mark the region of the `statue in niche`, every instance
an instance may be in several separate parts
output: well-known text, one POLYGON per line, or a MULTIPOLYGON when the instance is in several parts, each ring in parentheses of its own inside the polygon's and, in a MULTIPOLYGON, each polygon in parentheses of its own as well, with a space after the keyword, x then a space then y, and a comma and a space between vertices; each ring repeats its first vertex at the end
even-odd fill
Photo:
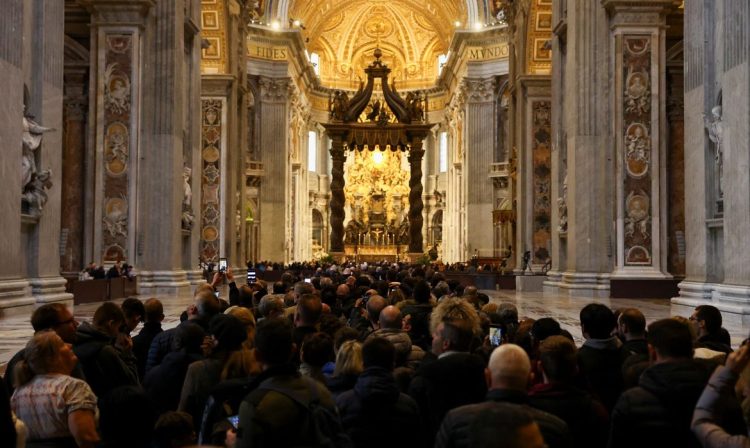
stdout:
POLYGON ((38 172, 36 162, 36 151, 41 145, 44 133, 55 131, 55 128, 48 128, 40 125, 33 120, 34 116, 26 112, 26 104, 23 108, 22 127, 23 131, 22 136, 22 160, 21 164, 22 172, 22 199, 31 206, 35 207, 40 213, 47 200, 46 190, 52 187, 51 177, 52 173, 49 169, 38 172))
POLYGON ((715 144, 715 161, 717 169, 719 196, 723 196, 723 152, 722 143, 724 130, 723 129, 723 121, 722 106, 719 105, 712 108, 711 112, 712 116, 709 120, 704 113, 704 123, 709 135, 709 139, 715 144))
POLYGON ((648 226, 650 221, 649 212, 650 200, 642 190, 637 194, 632 190, 626 199, 625 238, 632 238, 638 230, 643 239, 649 238, 650 234, 648 226))
POLYGON ((371 110, 366 116, 367 121, 371 122, 375 122, 377 121, 381 111, 381 105, 380 100, 375 100, 375 102, 368 106, 372 109, 371 110))
POLYGON ((329 106, 330 116, 332 119, 339 120, 343 121, 348 108, 349 103, 349 99, 347 93, 343 91, 337 90, 331 100, 329 100, 330 105, 329 106))
POLYGON ((191 231, 194 219, 194 215, 192 212, 192 189, 190 184, 192 169, 184 164, 183 171, 183 191, 182 214, 182 228, 191 231))
POLYGON ((407 216, 401 223, 398 229, 398 240, 399 244, 409 244, 409 222, 407 216))
POLYGON ((558 231, 561 233, 567 232, 568 225, 567 220, 567 174, 566 174, 563 181, 562 188, 562 192, 560 196, 557 200, 558 204, 559 218, 558 231))

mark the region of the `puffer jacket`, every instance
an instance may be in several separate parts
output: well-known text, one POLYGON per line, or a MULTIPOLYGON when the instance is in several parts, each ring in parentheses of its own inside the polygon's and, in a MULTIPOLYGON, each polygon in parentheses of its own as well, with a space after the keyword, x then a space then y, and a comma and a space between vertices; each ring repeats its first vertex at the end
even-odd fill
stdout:
POLYGON ((409 335, 405 330, 399 329, 379 329, 368 335, 367 340, 378 337, 389 340, 394 346, 396 350, 396 366, 405 366, 414 369, 418 368, 419 364, 424 357, 425 353, 419 346, 413 344, 409 335))
POLYGON ((734 392, 734 388, 739 378, 737 374, 725 366, 720 366, 713 374, 698 401, 693 415, 692 428, 702 446, 712 448, 716 447, 733 448, 750 448, 750 439, 747 434, 747 430, 741 434, 733 435, 728 432, 726 423, 727 415, 734 415, 736 420, 738 410, 741 409, 739 402, 734 392))
POLYGON ((652 446, 700 447, 698 441, 691 431, 690 424, 695 405, 709 378, 710 372, 704 364, 689 359, 680 361, 657 363, 646 369, 641 376, 638 386, 624 392, 620 397, 612 413, 609 440, 609 448, 621 447, 626 448, 652 446))
POLYGON ((136 360, 132 353, 126 353, 114 347, 110 336, 98 330, 88 322, 85 322, 78 327, 77 334, 77 339, 73 349, 83 369, 86 380, 97 397, 102 398, 113 389, 120 386, 139 385, 136 360))
POLYGON ((405 394, 400 392, 391 372, 379 367, 369 367, 361 374, 353 390, 341 394, 336 400, 344 426, 356 447, 383 447, 383 446, 412 448, 418 446, 420 430, 414 426, 419 424, 417 403, 405 394))

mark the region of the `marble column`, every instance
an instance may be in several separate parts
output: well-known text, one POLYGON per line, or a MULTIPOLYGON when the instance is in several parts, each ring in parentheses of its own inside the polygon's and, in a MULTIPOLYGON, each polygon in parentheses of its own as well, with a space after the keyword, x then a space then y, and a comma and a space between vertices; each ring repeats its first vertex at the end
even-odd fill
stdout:
POLYGON ((23 232, 26 236, 27 272, 35 300, 39 304, 61 301, 72 302, 73 295, 65 292, 66 280, 60 276, 60 253, 59 248, 61 205, 63 137, 63 65, 64 43, 64 2, 37 1, 25 3, 31 7, 31 28, 25 53, 28 58, 24 63, 31 75, 27 84, 29 88, 29 110, 40 124, 57 130, 45 134, 41 145, 37 151, 37 167, 41 170, 50 169, 52 186, 47 190, 48 199, 36 222, 27 223, 23 232))
POLYGON ((672 300, 673 306, 690 308, 703 303, 711 303, 722 311, 724 318, 747 323, 750 319, 750 265, 747 260, 750 249, 750 219, 750 183, 747 178, 750 161, 750 59, 750 6, 745 2, 718 2, 696 1, 685 3, 685 26, 692 31, 685 38, 685 178, 699 180, 686 184, 686 279, 679 284, 680 296, 672 300))
POLYGON ((473 175, 466 182, 466 219, 467 232, 465 236, 466 248, 465 258, 475 255, 484 256, 492 256, 494 245, 493 236, 491 231, 493 223, 492 219, 494 186, 490 174, 490 168, 494 160, 495 147, 497 143, 496 102, 496 83, 494 78, 465 78, 463 87, 466 97, 466 156, 467 172, 473 175))
MULTIPOLYGON (((562 272, 557 289, 560 293, 575 296, 609 297, 609 277, 613 267, 612 232, 613 213, 612 202, 613 143, 609 138, 610 116, 609 85, 610 37, 609 22, 604 9, 598 1, 568 2, 565 66, 560 68, 566 73, 561 89, 565 98, 561 122, 559 128, 553 126, 552 135, 565 136, 567 168, 567 212, 568 221, 565 265, 558 267, 562 272)), ((561 61, 556 51, 553 55, 553 67, 561 61)))
POLYGON ((142 84, 140 136, 141 146, 137 151, 136 171, 131 177, 131 184, 135 183, 138 207, 136 220, 137 264, 139 271, 139 292, 144 295, 175 295, 190 294, 187 272, 183 268, 182 218, 184 150, 183 111, 193 100, 186 98, 187 82, 183 61, 186 56, 184 49, 185 37, 185 10, 183 2, 171 0, 157 0, 149 18, 148 28, 153 34, 145 34, 143 59, 140 63, 142 84))
POLYGON ((260 246, 260 258, 264 260, 283 261, 289 246, 287 239, 288 231, 287 209, 290 205, 290 173, 288 151, 290 78, 281 78, 259 77, 260 93, 260 125, 258 131, 260 135, 260 152, 266 176, 261 185, 260 202, 261 235, 260 246))
POLYGON ((80 67, 65 68, 64 127, 63 164, 62 181, 61 248, 62 251, 60 263, 63 276, 74 276, 81 271, 85 263, 83 256, 84 236, 84 192, 86 143, 88 99, 85 90, 85 79, 88 75, 88 69, 80 67))
POLYGON ((422 178, 422 162, 425 151, 422 148, 422 139, 414 139, 409 150, 408 158, 410 165, 410 184, 409 203, 410 206, 408 214, 409 218, 409 231, 410 237, 409 248, 409 252, 413 254, 423 254, 423 214, 424 205, 422 195, 423 191, 422 178))
POLYGON ((330 249, 331 253, 343 254, 344 250, 344 222, 345 212, 344 207, 345 201, 344 188, 345 184, 344 175, 344 164, 346 160, 346 153, 343 146, 343 142, 339 136, 332 136, 332 139, 330 152, 332 161, 331 182, 330 218, 331 226, 330 249))
POLYGON ((606 0, 602 3, 610 15, 615 52, 611 55, 614 81, 613 131, 616 148, 616 226, 617 248, 613 278, 641 279, 646 278, 662 279, 672 277, 667 271, 666 214, 667 195, 666 184, 667 127, 666 116, 666 67, 665 58, 666 14, 680 3, 673 0, 656 0, 644 7, 643 2, 631 0, 606 0))
POLYGON ((0 16, 0 73, 3 73, 4 96, 0 104, 0 139, 7 144, 6 150, 0 152, 0 209, 6 211, 0 215, 0 228, 4 229, 0 237, 0 244, 6 256, 0 258, 0 310, 1 314, 28 312, 34 302, 30 287, 24 271, 25 249, 21 244, 21 215, 20 211, 22 184, 21 174, 22 152, 22 130, 24 81, 23 66, 24 14, 31 14, 30 10, 24 8, 25 0, 8 0, 3 3, 3 12, 0 16))

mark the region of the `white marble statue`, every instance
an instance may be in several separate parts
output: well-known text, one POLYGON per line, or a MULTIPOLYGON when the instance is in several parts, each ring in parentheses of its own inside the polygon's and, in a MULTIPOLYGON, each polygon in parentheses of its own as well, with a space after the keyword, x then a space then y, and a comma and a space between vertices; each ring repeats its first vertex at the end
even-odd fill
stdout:
POLYGON ((31 184, 34 176, 37 172, 35 157, 36 150, 40 147, 44 133, 55 131, 55 129, 42 126, 33 121, 33 116, 26 113, 26 109, 24 105, 22 144, 23 149, 22 162, 22 184, 24 189, 31 184))
POLYGON ((192 171, 191 168, 185 165, 183 168, 183 204, 189 207, 192 205, 192 189, 190 184, 191 176, 192 171))
POLYGON ((717 168, 719 192, 723 196, 723 188, 722 184, 723 178, 723 149, 722 145, 724 129, 723 128, 723 121, 722 106, 716 106, 712 108, 711 113, 712 117, 710 119, 704 115, 704 123, 709 135, 709 139, 715 144, 715 161, 717 168))
POLYGON ((558 204, 559 218, 558 231, 561 233, 567 232, 568 228, 567 215, 567 174, 566 174, 563 181, 562 190, 561 194, 557 200, 558 204))

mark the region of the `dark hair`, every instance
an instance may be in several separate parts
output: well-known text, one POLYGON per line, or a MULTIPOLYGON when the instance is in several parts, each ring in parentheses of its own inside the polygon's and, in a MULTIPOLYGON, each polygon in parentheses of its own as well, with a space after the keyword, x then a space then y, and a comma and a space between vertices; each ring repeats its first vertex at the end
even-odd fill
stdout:
POLYGON ((647 341, 656 351, 662 357, 685 358, 692 358, 693 354, 693 349, 691 333, 687 325, 671 318, 667 318, 651 323, 648 327, 648 332, 647 341))
POLYGON ((492 403, 491 407, 477 415, 471 422, 469 429, 470 441, 469 446, 476 448, 493 448, 500 446, 507 448, 522 448, 518 435, 519 429, 535 423, 529 412, 522 407, 514 404, 498 403, 492 403))
POLYGON ((195 296, 194 300, 198 315, 207 321, 213 316, 221 312, 221 303, 217 297, 210 291, 201 291, 195 296))
POLYGON ((577 370, 577 350, 575 344, 565 336, 559 335, 548 336, 540 345, 539 350, 539 356, 544 372, 549 380, 557 382, 568 382, 574 380, 577 370))
POLYGON ((148 322, 158 322, 164 317, 163 310, 163 305, 161 301, 155 298, 151 298, 146 300, 144 304, 145 314, 145 320, 148 322))
POLYGON ((41 306, 32 312, 31 320, 31 324, 35 332, 53 328, 59 324, 61 313, 66 310, 65 304, 57 303, 50 303, 41 306))
POLYGON ((610 337, 616 323, 612 310, 606 306, 598 303, 590 303, 583 308, 580 312, 580 320, 584 331, 588 334, 590 338, 597 339, 606 339, 610 337))
POLYGON ((146 446, 151 442, 154 426, 157 420, 158 414, 152 401, 145 393, 142 388, 135 386, 121 386, 114 389, 99 400, 99 408, 100 412, 99 427, 102 440, 107 446, 124 447, 146 446))
POLYGON ((546 318, 541 318, 534 322, 529 333, 537 342, 541 342, 552 336, 559 335, 561 330, 560 324, 554 318, 544 317, 546 318))
POLYGON ((334 335, 334 348, 337 353, 343 343, 350 340, 359 340, 359 335, 358 331, 351 327, 345 326, 336 331, 334 335))
POLYGON ((269 365, 281 365, 289 362, 292 352, 293 341, 292 338, 292 326, 288 319, 278 318, 268 318, 261 321, 256 328, 255 344, 255 348, 260 354, 264 362, 269 365))
POLYGON ((102 327, 110 321, 113 321, 118 324, 122 324, 124 321, 124 316, 123 312, 119 306, 112 302, 105 302, 96 309, 93 318, 93 324, 97 327, 102 327))
POLYGON ((173 411, 168 411, 161 415, 156 422, 154 429, 154 442, 155 448, 172 448, 174 441, 194 443, 194 437, 193 420, 191 415, 185 412, 173 411))
POLYGON ((365 368, 376 367, 380 367, 390 371, 393 370, 395 361, 396 353, 395 347, 392 342, 384 338, 374 337, 367 340, 362 347, 362 352, 363 364, 365 368))
POLYGON ((629 332, 635 334, 644 334, 646 327, 646 319, 642 312, 636 308, 627 308, 621 311, 619 319, 621 323, 627 326, 629 332))
POLYGON ((287 286, 284 282, 280 281, 276 281, 278 282, 274 282, 272 288, 273 294, 285 294, 287 291, 287 286))
POLYGON ((425 280, 420 280, 415 283, 412 294, 414 299, 417 303, 426 303, 430 301, 431 293, 429 285, 425 280))
POLYGON ((719 333, 722 325, 722 315, 717 307, 710 305, 700 305, 695 308, 697 321, 705 321, 706 331, 710 334, 714 335, 719 333))
POLYGON ((301 357, 301 361, 315 367, 321 367, 327 363, 334 360, 335 356, 333 346, 333 341, 331 337, 325 333, 321 332, 317 332, 307 336, 302 343, 301 357))
POLYGON ((445 320, 442 322, 444 326, 443 328, 442 335, 443 339, 450 342, 450 350, 459 351, 467 351, 470 349, 473 337, 473 331, 470 323, 465 320, 454 319, 450 320, 445 320))
POLYGON ((122 311, 125 317, 129 318, 133 317, 137 315, 140 316, 140 320, 142 321, 146 313, 144 304, 139 300, 135 298, 126 298, 121 305, 122 311))
POLYGON ((209 326, 209 333, 218 341, 217 350, 233 351, 239 349, 247 338, 247 330, 245 326, 237 317, 226 314, 217 314, 210 319, 209 326))
POLYGON ((198 324, 190 321, 185 321, 176 327, 172 349, 177 350, 185 349, 187 353, 195 353, 202 354, 202 350, 201 345, 206 334, 202 327, 198 324))
POLYGON ((246 285, 241 285, 238 289, 239 294, 238 295, 238 305, 247 308, 252 309, 254 305, 253 302, 253 290, 250 286, 246 285))
POLYGON ((305 294, 301 296, 297 305, 297 312, 303 325, 315 325, 319 320, 322 313, 322 303, 319 297, 313 294, 305 294))

